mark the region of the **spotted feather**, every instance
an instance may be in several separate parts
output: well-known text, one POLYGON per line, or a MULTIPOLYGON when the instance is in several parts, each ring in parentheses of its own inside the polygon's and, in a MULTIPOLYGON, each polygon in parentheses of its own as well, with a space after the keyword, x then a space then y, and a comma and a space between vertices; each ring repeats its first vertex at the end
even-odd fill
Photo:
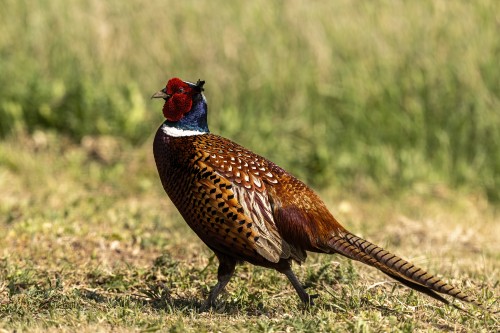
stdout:
MULTIPOLYGON (((226 247, 218 249, 224 253, 229 246, 231 253, 242 253, 242 259, 254 256, 254 250, 266 259, 272 262, 278 262, 282 254, 281 245, 278 234, 272 234, 254 218, 257 211, 248 209, 248 199, 242 196, 241 186, 234 184, 225 177, 214 170, 207 159, 206 161, 198 160, 197 165, 198 172, 193 187, 193 201, 191 205, 200 211, 200 223, 201 231, 215 240, 220 242, 211 242, 210 246, 217 248, 222 244, 226 247)), ((272 220, 270 208, 266 219, 272 220)))

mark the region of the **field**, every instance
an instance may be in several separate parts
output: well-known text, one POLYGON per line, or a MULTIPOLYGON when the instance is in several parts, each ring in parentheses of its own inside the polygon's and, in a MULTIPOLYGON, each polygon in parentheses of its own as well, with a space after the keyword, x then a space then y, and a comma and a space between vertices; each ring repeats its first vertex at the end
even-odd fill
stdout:
POLYGON ((305 265, 293 267, 300 279, 321 295, 313 309, 303 309, 290 285, 281 274, 249 265, 240 266, 216 309, 204 314, 197 310, 216 277, 216 259, 184 223, 162 191, 152 158, 152 135, 162 120, 160 102, 148 100, 173 75, 190 80, 205 79, 212 132, 231 138, 278 163, 316 189, 331 210, 348 229, 440 275, 498 311, 500 252, 500 190, 500 40, 498 34, 500 5, 495 1, 337 2, 215 2, 67 1, 59 0, 34 2, 6 0, 0 13, 0 237, 0 330, 11 331, 244 331, 266 332, 321 331, 379 332, 384 331, 456 331, 491 332, 500 330, 499 316, 461 303, 471 316, 402 287, 372 269, 336 256, 311 255, 305 265))

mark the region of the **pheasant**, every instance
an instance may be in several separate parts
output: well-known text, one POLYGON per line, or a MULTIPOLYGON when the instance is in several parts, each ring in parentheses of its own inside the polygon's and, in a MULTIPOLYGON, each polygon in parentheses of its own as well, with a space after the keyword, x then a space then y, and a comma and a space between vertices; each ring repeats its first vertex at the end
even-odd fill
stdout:
POLYGON ((237 263, 245 262, 277 270, 288 278, 303 303, 311 305, 315 296, 307 293, 291 269, 291 262, 303 263, 307 256, 307 251, 321 253, 338 254, 374 267, 406 286, 432 297, 446 304, 451 303, 439 293, 479 305, 478 301, 435 276, 374 244, 351 233, 336 220, 316 193, 305 184, 277 165, 230 140, 210 133, 207 123, 207 102, 203 92, 204 80, 193 83, 172 77, 164 88, 151 97, 164 99, 163 114, 166 119, 158 130, 154 139, 153 149, 156 165, 164 189, 186 222, 199 237, 215 254, 219 261, 217 283, 211 290, 203 308, 213 306, 218 296, 225 288, 234 272, 237 263))

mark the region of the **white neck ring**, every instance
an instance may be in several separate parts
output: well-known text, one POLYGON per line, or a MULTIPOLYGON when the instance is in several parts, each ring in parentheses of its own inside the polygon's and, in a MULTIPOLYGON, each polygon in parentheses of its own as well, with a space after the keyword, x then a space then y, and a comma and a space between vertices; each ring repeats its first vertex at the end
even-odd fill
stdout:
POLYGON ((187 130, 173 127, 163 124, 161 128, 164 133, 170 136, 175 137, 179 137, 190 136, 206 134, 207 132, 192 130, 187 130))

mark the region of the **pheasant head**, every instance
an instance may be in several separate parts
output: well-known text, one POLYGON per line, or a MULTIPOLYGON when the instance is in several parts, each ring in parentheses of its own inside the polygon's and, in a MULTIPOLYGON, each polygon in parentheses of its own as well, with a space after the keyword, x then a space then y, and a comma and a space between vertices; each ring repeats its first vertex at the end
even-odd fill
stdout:
POLYGON ((208 133, 207 116, 208 107, 203 92, 204 81, 199 80, 195 83, 184 81, 178 78, 171 78, 168 82, 165 88, 153 94, 152 98, 162 98, 166 101, 163 107, 163 114, 166 119, 165 125, 179 130, 190 131, 194 131, 204 133, 208 133))

